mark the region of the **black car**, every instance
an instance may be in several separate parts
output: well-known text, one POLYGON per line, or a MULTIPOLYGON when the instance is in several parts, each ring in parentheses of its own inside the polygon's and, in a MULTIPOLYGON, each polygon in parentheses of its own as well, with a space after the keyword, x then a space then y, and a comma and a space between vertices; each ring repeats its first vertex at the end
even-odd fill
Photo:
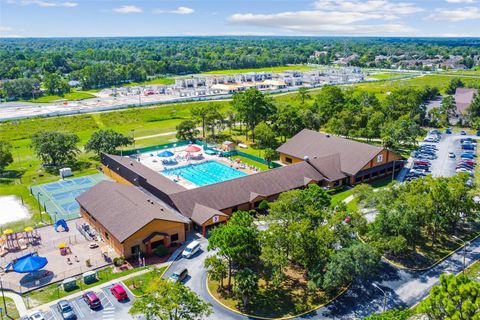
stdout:
POLYGON ((77 317, 73 309, 70 304, 67 300, 62 300, 57 303, 57 307, 64 320, 72 320, 77 319, 77 317))

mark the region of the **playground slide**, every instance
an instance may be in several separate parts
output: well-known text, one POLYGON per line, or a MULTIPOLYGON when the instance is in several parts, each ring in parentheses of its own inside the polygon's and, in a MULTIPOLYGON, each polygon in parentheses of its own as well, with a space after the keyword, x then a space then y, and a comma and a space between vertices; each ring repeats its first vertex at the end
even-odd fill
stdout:
POLYGON ((61 226, 65 232, 69 232, 69 228, 65 220, 63 219, 61 219, 57 221, 54 226, 56 232, 59 232, 58 228, 61 226))

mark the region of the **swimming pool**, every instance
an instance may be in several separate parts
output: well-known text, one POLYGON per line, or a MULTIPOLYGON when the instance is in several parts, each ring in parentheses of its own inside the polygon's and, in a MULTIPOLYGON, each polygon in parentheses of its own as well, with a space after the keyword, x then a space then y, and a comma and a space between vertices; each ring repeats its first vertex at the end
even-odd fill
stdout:
POLYGON ((198 186, 203 186, 216 183, 233 179, 247 175, 247 174, 223 164, 212 160, 211 160, 198 164, 192 164, 185 166, 172 169, 167 169, 160 172, 166 175, 177 175, 193 183, 198 186))

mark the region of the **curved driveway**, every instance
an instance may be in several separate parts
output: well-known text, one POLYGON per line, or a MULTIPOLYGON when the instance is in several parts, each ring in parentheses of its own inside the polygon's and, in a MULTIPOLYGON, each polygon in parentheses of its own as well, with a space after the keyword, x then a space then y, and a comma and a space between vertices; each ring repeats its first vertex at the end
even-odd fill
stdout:
MULTIPOLYGON (((462 249, 428 271, 410 271, 397 268, 383 261, 379 271, 374 280, 389 296, 387 300, 387 308, 404 307, 410 307, 417 303, 427 296, 431 287, 437 283, 439 276, 443 273, 458 273, 462 271, 463 265, 463 249, 462 249)), ((382 311, 383 303, 383 295, 381 291, 373 286, 371 281, 353 284, 346 293, 330 304, 313 312, 296 319, 360 319, 373 313, 382 311)), ((186 284, 204 299, 213 305, 214 313, 208 319, 237 319, 242 320, 251 318, 233 312, 219 305, 208 293, 206 286, 206 273, 202 263, 209 254, 206 252, 207 240, 200 237, 203 251, 191 259, 180 259, 175 262, 166 274, 167 277, 178 267, 187 267, 191 276, 187 279, 186 284)), ((480 258, 480 237, 467 248, 466 266, 480 258)))

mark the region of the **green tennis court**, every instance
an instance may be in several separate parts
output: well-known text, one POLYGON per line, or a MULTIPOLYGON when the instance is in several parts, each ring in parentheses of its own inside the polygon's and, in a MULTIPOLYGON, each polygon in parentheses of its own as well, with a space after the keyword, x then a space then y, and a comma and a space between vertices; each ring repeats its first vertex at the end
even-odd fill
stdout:
POLYGON ((78 218, 80 214, 79 210, 79 206, 75 199, 79 195, 92 187, 101 181, 109 179, 103 174, 97 174, 68 179, 61 180, 54 182, 33 186, 30 188, 32 195, 38 199, 41 205, 54 221, 61 219, 69 220, 70 219, 78 218))

